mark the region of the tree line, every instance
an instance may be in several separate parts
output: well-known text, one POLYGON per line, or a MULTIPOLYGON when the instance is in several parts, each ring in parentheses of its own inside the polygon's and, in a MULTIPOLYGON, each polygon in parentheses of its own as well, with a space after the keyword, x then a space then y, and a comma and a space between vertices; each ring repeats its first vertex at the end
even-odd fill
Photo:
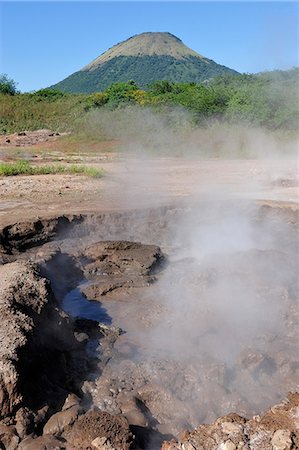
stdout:
POLYGON ((136 105, 153 108, 166 114, 169 109, 180 108, 188 111, 191 119, 195 125, 203 125, 212 118, 232 122, 246 122, 272 129, 280 129, 297 130, 299 121, 298 95, 299 89, 299 69, 295 68, 287 71, 276 71, 257 74, 227 75, 219 76, 203 83, 176 83, 165 80, 161 80, 147 86, 146 90, 139 87, 134 80, 113 83, 104 91, 91 94, 71 94, 52 89, 43 89, 35 92, 20 94, 16 88, 16 83, 5 75, 0 78, 0 111, 3 117, 0 132, 3 132, 3 123, 9 126, 9 119, 5 118, 5 114, 11 115, 8 97, 15 97, 14 106, 26 110, 23 115, 32 116, 42 109, 37 105, 42 105, 46 115, 48 109, 53 116, 56 110, 59 117, 63 108, 68 112, 63 112, 66 123, 69 118, 81 116, 93 109, 117 109, 136 105), (6 106, 1 112, 1 104, 6 106))

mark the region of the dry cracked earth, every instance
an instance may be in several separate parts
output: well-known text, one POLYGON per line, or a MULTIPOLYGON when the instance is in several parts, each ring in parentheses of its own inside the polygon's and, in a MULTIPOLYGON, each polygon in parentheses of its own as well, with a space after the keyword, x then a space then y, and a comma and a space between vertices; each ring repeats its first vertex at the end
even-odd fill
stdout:
POLYGON ((124 450, 128 449, 199 450, 293 450, 299 448, 298 339, 298 178, 296 161, 186 160, 179 158, 151 158, 140 160, 134 157, 109 154, 104 157, 86 156, 84 162, 103 166, 107 175, 98 181, 72 175, 1 178, 0 253, 0 307, 1 311, 0 386, 0 448, 12 450, 67 449, 124 450))

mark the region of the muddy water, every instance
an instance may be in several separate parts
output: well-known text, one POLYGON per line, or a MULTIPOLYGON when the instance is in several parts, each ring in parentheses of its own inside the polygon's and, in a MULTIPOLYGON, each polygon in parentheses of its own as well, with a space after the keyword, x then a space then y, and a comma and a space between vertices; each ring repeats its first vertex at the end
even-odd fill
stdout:
MULTIPOLYGON (((298 322, 298 244, 296 222, 293 214, 285 214, 283 210, 261 209, 255 205, 208 204, 190 208, 166 222, 160 218, 161 230, 159 235, 159 221, 154 224, 155 233, 151 236, 147 223, 143 231, 139 226, 138 239, 153 243, 152 238, 159 236, 164 251, 169 255, 168 264, 153 285, 142 288, 120 289, 102 297, 100 303, 90 302, 83 298, 78 288, 64 298, 64 308, 73 315, 91 319, 121 327, 125 332, 116 342, 110 359, 96 380, 86 384, 85 389, 91 395, 95 405, 114 414, 126 414, 128 397, 138 399, 138 405, 129 415, 132 425, 148 426, 163 434, 177 434, 183 427, 192 428, 203 422, 209 422, 232 411, 247 416, 258 413, 285 397, 288 391, 296 389, 299 372, 298 359, 298 336, 296 326, 298 322)), ((113 235, 126 238, 126 233, 120 234, 113 228, 113 235)), ((157 448, 151 442, 147 448, 157 448)))
POLYGON ((111 317, 107 314, 106 309, 102 307, 100 303, 96 301, 89 301, 83 296, 79 286, 68 293, 64 298, 62 304, 63 309, 69 314, 73 317, 77 317, 96 321, 100 323, 111 324, 111 317))

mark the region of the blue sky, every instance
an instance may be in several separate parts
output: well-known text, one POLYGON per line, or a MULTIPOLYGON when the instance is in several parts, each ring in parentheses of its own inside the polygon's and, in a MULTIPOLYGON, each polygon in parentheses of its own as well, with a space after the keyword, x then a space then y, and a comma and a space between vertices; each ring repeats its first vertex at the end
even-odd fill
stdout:
POLYGON ((205 56, 241 72, 255 72, 276 69, 286 69, 298 65, 298 2, 199 2, 157 2, 136 1, 132 2, 95 2, 24 2, 3 1, 0 5, 1 20, 0 25, 0 72, 5 73, 18 82, 18 88, 24 91, 36 90, 55 83, 83 67, 93 59, 115 44, 143 31, 168 31, 181 38, 186 45, 205 56))

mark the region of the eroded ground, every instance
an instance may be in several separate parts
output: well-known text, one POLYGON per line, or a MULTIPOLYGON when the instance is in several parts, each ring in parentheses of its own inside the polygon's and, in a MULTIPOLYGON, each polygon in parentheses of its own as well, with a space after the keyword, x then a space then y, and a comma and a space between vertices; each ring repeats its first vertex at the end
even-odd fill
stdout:
MULTIPOLYGON (((298 176, 296 160, 208 160, 144 157, 108 153, 103 155, 77 155, 83 163, 105 168, 106 176, 98 180, 75 175, 24 176, 0 179, 1 199, 1 279, 2 343, 1 414, 0 435, 3 448, 26 449, 50 448, 120 450, 128 448, 200 450, 271 449, 298 449, 298 394, 289 394, 289 400, 281 404, 290 391, 296 392, 298 380, 298 176)), ((58 157, 67 163, 65 153, 58 157)))

